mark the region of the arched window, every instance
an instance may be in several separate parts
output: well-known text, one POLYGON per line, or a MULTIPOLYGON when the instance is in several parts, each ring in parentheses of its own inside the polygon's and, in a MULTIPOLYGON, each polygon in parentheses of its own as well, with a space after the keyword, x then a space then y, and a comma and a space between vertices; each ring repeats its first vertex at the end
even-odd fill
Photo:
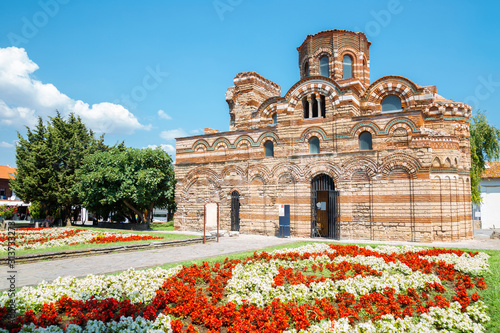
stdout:
POLYGON ((273 120, 273 125, 276 125, 277 123, 277 114, 275 114, 277 113, 273 114, 272 118, 273 120))
POLYGON ((309 75, 309 65, 307 61, 304 65, 304 77, 308 77, 309 75))
POLYGON ((329 77, 329 58, 326 56, 324 56, 320 58, 320 75, 322 76, 329 77))
POLYGON ((273 157, 274 155, 274 145, 272 141, 266 141, 264 145, 265 151, 265 157, 273 157))
POLYGON ((324 118, 326 117, 326 98, 324 95, 316 94, 312 94, 302 98, 302 103, 303 109, 304 119, 321 117, 324 118))
POLYGON ((312 102, 312 118, 317 118, 318 116, 318 102, 317 97, 320 97, 316 95, 312 95, 311 104, 312 102))
POLYGON ((353 60, 351 56, 349 55, 344 55, 343 58, 343 79, 353 78, 353 60))
POLYGON ((325 118, 326 116, 326 97, 323 95, 320 96, 321 102, 321 108, 320 113, 322 114, 319 116, 325 118))
POLYGON ((361 150, 372 150, 372 136, 370 132, 366 131, 364 131, 359 135, 360 149, 361 150))
POLYGON ((394 95, 390 95, 386 97, 385 97, 382 102, 382 112, 391 112, 398 111, 402 110, 401 101, 399 97, 394 95))
POLYGON ((309 141, 309 152, 312 154, 319 154, 320 152, 320 142, 318 138, 316 137, 312 137, 309 141))
POLYGON ((302 100, 304 116, 304 120, 305 119, 309 118, 309 103, 306 96, 302 100))

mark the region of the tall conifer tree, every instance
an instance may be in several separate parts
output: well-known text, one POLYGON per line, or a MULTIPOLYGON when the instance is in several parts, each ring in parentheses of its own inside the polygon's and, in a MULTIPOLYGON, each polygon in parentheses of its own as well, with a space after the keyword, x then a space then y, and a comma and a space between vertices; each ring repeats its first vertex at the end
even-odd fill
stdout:
POLYGON ((61 209, 62 217, 69 223, 72 206, 79 206, 78 196, 72 189, 77 180, 76 172, 80 167, 84 157, 98 151, 102 151, 107 149, 103 142, 103 137, 96 139, 94 133, 83 124, 80 118, 71 113, 66 120, 57 112, 56 116, 51 118, 45 125, 40 117, 34 130, 27 129, 27 138, 25 139, 18 133, 19 141, 16 148, 16 155, 17 173, 16 177, 11 183, 17 195, 25 201, 41 201, 48 210, 52 211, 57 208, 61 209))

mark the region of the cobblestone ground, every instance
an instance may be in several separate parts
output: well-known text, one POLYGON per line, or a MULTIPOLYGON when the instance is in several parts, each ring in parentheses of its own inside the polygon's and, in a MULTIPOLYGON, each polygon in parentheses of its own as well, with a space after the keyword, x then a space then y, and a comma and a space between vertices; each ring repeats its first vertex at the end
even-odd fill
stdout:
MULTIPOLYGON (((117 272, 132 268, 145 268, 165 264, 205 258, 223 255, 230 255, 238 252, 259 250, 266 247, 300 241, 312 240, 308 238, 282 238, 252 235, 241 235, 237 237, 221 237, 219 243, 214 242, 193 245, 134 252, 118 253, 40 262, 16 265, 13 273, 8 273, 9 269, 5 265, 2 269, 2 276, 0 282, 0 290, 9 289, 8 277, 14 274, 16 287, 35 285, 43 281, 51 281, 60 276, 70 275, 80 277, 90 274, 104 274, 117 272)), ((500 239, 489 239, 490 231, 476 231, 474 240, 458 242, 437 242, 431 243, 397 242, 356 241, 350 240, 335 241, 336 243, 351 244, 377 244, 445 247, 500 250, 500 239)), ((314 240, 329 241, 325 239, 314 239, 314 240)))

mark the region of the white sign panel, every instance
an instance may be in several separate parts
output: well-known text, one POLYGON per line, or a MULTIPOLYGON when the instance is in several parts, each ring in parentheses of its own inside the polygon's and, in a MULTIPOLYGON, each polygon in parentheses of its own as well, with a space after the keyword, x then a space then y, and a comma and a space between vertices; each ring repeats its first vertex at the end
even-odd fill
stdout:
POLYGON ((217 204, 212 202, 206 204, 206 225, 207 229, 216 229, 217 225, 217 204))
POLYGON ((285 216, 285 211, 284 206, 282 203, 279 207, 279 216, 285 216))

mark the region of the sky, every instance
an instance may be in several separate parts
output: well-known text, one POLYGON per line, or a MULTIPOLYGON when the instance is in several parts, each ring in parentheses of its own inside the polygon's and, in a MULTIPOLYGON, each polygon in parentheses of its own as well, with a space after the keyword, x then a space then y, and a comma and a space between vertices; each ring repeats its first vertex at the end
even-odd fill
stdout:
POLYGON ((298 54, 296 49, 307 36, 324 30, 341 29, 364 32, 371 43, 370 54, 371 82, 385 75, 401 75, 420 85, 436 85, 439 94, 449 99, 467 103, 477 110, 486 111, 489 122, 500 129, 500 27, 498 23, 499 1, 421 1, 401 0, 365 1, 189 0, 110 1, 84 0, 0 1, 0 165, 16 166, 15 147, 19 134, 26 138, 26 127, 33 128, 39 116, 46 121, 59 110, 63 116, 74 112, 98 135, 105 134, 105 142, 110 145, 123 141, 128 146, 137 148, 160 147, 175 157, 175 138, 202 134, 205 127, 229 131, 229 111, 224 95, 238 72, 255 71, 280 85, 282 97, 299 79, 298 54))

